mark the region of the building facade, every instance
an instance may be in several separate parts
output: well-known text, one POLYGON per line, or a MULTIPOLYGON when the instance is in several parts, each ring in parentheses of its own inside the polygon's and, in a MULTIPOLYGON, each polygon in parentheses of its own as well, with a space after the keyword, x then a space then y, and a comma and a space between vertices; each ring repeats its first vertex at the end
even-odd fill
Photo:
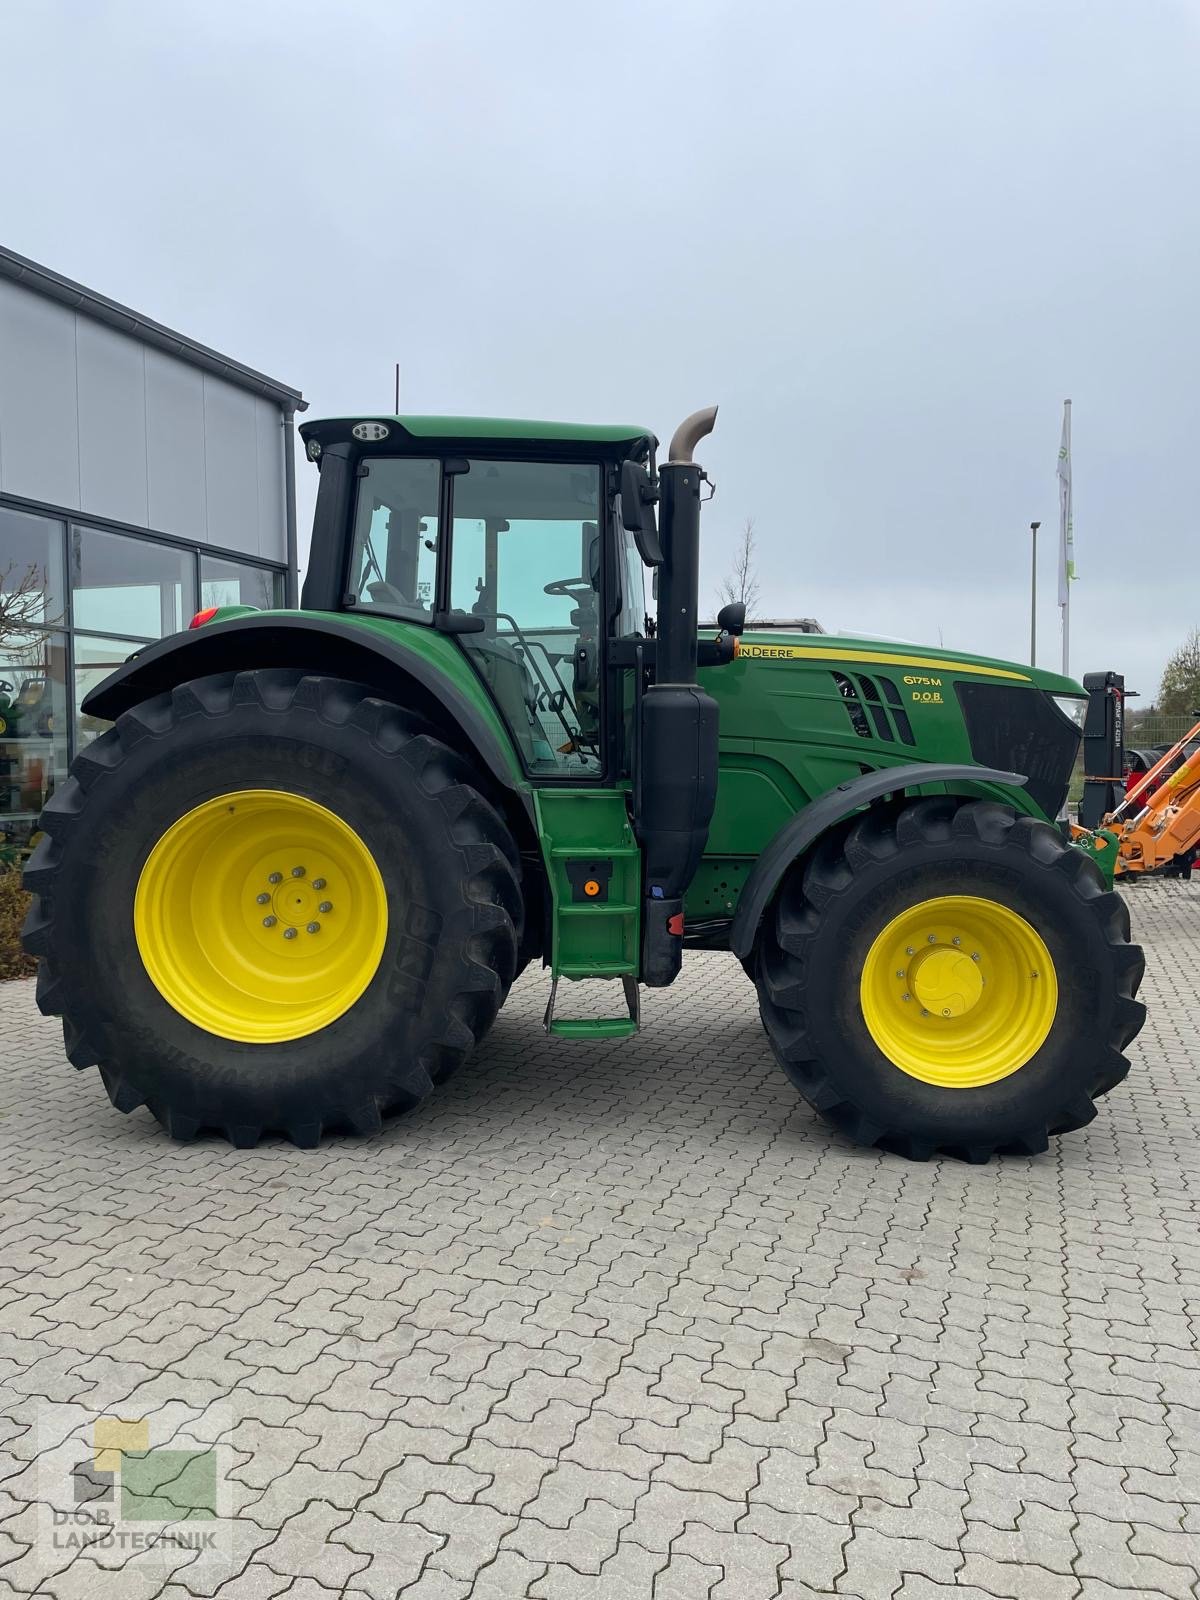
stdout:
POLYGON ((182 627, 203 606, 295 604, 297 577, 293 421, 305 404, 301 394, 0 246, 0 849, 10 855, 26 845, 39 811, 78 749, 105 727, 79 710, 86 692, 138 648, 182 627))

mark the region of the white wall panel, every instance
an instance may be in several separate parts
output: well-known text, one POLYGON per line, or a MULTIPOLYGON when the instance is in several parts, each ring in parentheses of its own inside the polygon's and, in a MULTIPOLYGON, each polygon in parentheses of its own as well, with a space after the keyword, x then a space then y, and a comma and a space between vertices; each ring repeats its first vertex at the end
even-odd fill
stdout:
POLYGON ((202 543, 208 540, 205 435, 204 376, 199 370, 149 347, 145 350, 146 376, 149 501, 148 523, 152 529, 202 543))
POLYGON ((203 374, 208 537, 211 544, 258 555, 258 456, 255 396, 208 374, 203 374))
POLYGON ((258 522, 259 554, 264 558, 283 564, 286 560, 284 461, 282 416, 278 407, 261 397, 255 397, 256 408, 258 471, 258 522))
POLYGON ((117 331, 80 315, 76 318, 76 345, 78 374, 80 482, 80 506, 90 513, 141 526, 148 526, 147 457, 147 431, 144 346, 117 331))
POLYGON ((36 295, 7 280, 0 280, 0 491, 75 509, 80 506, 80 489, 74 311, 36 295))
POLYGON ((286 562, 284 437, 279 406, 106 323, 0 277, 0 492, 279 563, 286 562))

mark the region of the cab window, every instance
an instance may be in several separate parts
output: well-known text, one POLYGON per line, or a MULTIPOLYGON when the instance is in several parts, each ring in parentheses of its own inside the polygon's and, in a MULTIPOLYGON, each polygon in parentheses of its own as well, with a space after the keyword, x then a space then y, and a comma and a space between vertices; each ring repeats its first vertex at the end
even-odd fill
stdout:
POLYGON ((484 631, 459 636, 505 718, 531 774, 585 775, 601 770, 601 536, 601 486, 599 465, 472 459, 466 472, 453 477, 450 607, 482 618, 484 631))
POLYGON ((372 458, 360 467, 348 587, 357 608, 379 610, 417 620, 431 621, 434 607, 441 467, 436 459, 400 458, 372 458))

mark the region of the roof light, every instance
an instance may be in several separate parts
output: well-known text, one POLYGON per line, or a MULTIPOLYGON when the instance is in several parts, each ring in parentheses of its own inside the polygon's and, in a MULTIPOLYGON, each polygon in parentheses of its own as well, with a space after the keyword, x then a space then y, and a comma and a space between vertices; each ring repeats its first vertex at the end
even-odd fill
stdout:
POLYGON ((212 620, 216 615, 219 607, 214 606, 200 610, 195 614, 188 625, 189 630, 199 628, 212 620))
POLYGON ((351 430, 353 437, 357 440, 365 442, 377 442, 387 438, 390 431, 387 425, 381 422, 371 421, 363 421, 354 425, 351 430))

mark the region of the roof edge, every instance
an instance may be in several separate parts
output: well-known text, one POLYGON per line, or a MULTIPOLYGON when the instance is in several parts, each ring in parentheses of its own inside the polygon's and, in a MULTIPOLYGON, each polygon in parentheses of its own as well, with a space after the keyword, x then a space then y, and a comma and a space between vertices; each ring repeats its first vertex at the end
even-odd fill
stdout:
POLYGON ((151 347, 184 360, 231 383, 270 400, 289 411, 305 411, 308 405, 301 392, 187 337, 0 244, 0 277, 17 283, 38 294, 76 310, 151 347))

